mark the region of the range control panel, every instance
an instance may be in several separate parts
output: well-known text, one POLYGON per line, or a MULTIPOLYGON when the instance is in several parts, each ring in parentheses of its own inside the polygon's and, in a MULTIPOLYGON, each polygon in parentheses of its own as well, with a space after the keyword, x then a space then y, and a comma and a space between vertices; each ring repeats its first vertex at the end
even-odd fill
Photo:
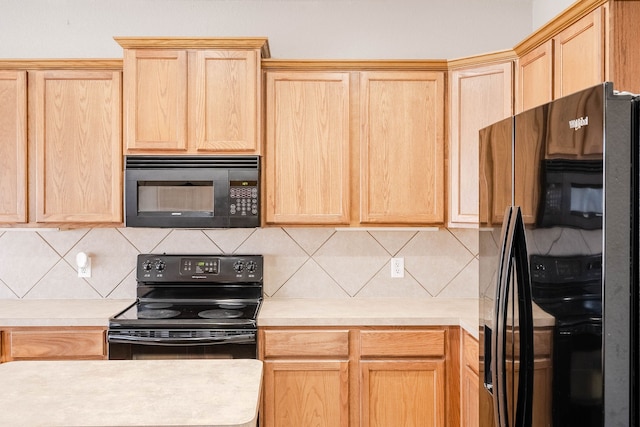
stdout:
POLYGON ((158 254, 139 254, 137 265, 137 282, 186 282, 190 283, 199 282, 255 282, 262 281, 263 273, 263 255, 180 255, 158 254))

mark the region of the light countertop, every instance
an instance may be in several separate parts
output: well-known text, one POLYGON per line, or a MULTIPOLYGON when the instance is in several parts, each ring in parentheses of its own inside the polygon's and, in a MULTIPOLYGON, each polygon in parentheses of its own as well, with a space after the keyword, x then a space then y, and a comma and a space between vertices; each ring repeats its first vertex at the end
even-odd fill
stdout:
POLYGON ((461 326, 474 336, 478 337, 478 299, 448 299, 440 298, 424 299, 390 298, 301 299, 281 298, 268 298, 263 301, 258 318, 258 326, 461 326))
POLYGON ((102 326, 107 327, 109 318, 123 310, 135 301, 131 300, 117 299, 44 299, 40 300, 16 299, 0 299, 0 327, 23 326, 102 326))
POLYGON ((262 362, 254 360, 228 359, 224 360, 163 360, 95 361, 25 361, 0 364, 0 381, 2 392, 0 403, 0 425, 16 427, 61 426, 168 426, 251 427, 256 426, 262 382, 262 362))

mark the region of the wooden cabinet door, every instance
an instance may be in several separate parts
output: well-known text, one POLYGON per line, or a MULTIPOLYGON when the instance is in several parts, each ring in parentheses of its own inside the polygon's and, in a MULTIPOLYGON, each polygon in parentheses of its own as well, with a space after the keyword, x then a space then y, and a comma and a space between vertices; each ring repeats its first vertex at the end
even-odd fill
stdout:
POLYGON ((361 425, 368 427, 398 426, 409 427, 433 427, 446 425, 445 412, 445 362, 441 360, 395 360, 373 361, 366 360, 360 362, 362 383, 361 398, 361 425))
POLYGON ((126 152, 139 154, 143 151, 158 152, 186 152, 187 146, 187 50, 139 49, 125 49, 123 66, 124 72, 124 135, 126 152))
POLYGON ((361 123, 360 144, 360 189, 360 223, 427 224, 444 223, 444 74, 440 72, 404 71, 379 71, 375 72, 361 72, 360 77, 360 119, 361 123))
POLYGON ((349 361, 328 361, 265 361, 264 382, 264 412, 263 427, 293 427, 306 426, 329 427, 349 427, 349 361))
POLYGON ((350 200, 349 185, 350 158, 349 153, 350 129, 349 98, 349 74, 345 72, 310 72, 302 71, 274 72, 266 73, 266 222, 272 224, 348 224, 350 200))
POLYGON ((189 120, 188 136, 195 147, 195 152, 244 152, 259 153, 259 109, 260 105, 259 88, 259 52, 250 50, 244 51, 222 50, 198 50, 189 52, 189 98, 188 102, 189 120))
POLYGON ((516 94, 516 112, 518 113, 549 102, 553 99, 553 40, 549 40, 518 59, 516 94))
POLYGON ((27 84, 26 71, 0 71, 0 195, 0 222, 22 223, 27 221, 27 84))
POLYGON ((36 222, 122 222, 121 109, 121 73, 117 71, 90 71, 72 70, 68 71, 37 71, 32 74, 35 80, 33 118, 36 165, 36 222))
POLYGON ((512 84, 513 80, 512 61, 454 71, 450 73, 450 137, 449 154, 449 227, 464 224, 478 224, 479 206, 479 190, 478 186, 479 166, 479 130, 489 125, 512 115, 512 84))
POLYGON ((479 427, 479 403, 480 399, 479 380, 479 341, 466 332, 463 332, 462 342, 463 352, 463 362, 461 366, 461 391, 460 395, 461 405, 461 426, 468 427, 479 427))
POLYGON ((556 99, 603 82, 605 66, 604 50, 603 15, 601 8, 597 8, 593 11, 554 37, 554 98, 556 99))

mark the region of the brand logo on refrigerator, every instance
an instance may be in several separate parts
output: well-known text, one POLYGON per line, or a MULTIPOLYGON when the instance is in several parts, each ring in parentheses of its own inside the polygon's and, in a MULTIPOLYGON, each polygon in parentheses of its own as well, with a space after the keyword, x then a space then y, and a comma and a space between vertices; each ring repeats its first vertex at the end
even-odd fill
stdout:
POLYGON ((570 128, 575 130, 576 131, 583 127, 588 125, 588 116, 584 117, 582 117, 575 119, 569 121, 569 126, 570 128))

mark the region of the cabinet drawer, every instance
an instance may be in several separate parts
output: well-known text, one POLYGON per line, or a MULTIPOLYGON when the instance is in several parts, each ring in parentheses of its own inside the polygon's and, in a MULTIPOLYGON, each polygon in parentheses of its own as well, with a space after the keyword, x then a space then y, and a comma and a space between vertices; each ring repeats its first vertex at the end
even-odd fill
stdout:
POLYGON ((263 340, 265 358, 274 357, 303 356, 313 357, 314 356, 325 357, 348 357, 349 349, 349 331, 345 330, 319 330, 315 331, 293 330, 266 330, 263 335, 264 341, 263 340))
POLYGON ((402 331, 362 331, 360 335, 360 346, 361 356, 366 357, 424 357, 443 356, 445 353, 445 330, 431 330, 427 331, 417 330, 404 330, 402 331))
POLYGON ((7 350, 7 360, 48 359, 101 359, 105 357, 106 351, 104 329, 94 330, 44 331, 14 330, 6 332, 4 345, 7 350))

